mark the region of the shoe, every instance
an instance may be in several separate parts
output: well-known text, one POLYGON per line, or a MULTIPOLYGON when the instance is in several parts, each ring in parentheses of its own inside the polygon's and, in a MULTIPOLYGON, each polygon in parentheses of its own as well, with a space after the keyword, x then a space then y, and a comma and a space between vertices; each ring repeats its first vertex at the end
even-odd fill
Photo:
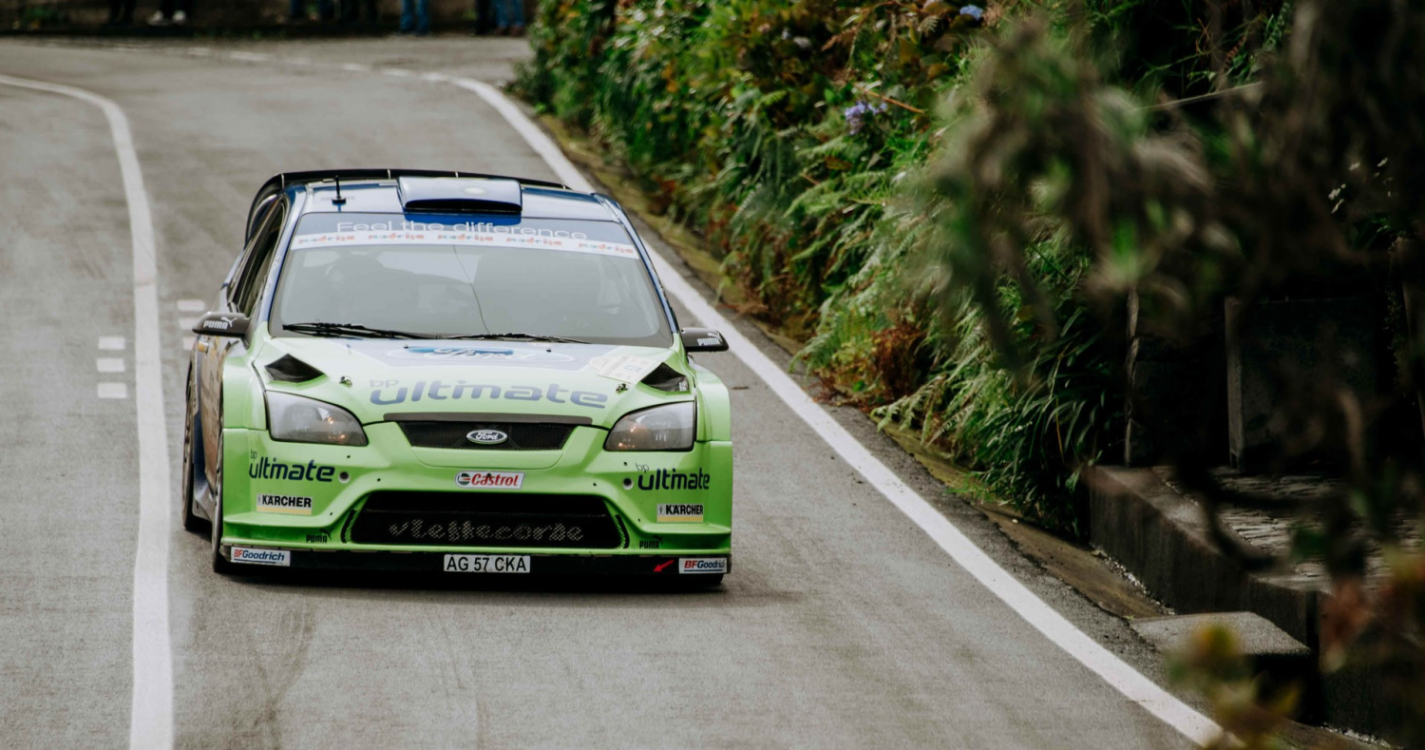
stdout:
POLYGON ((155 27, 164 27, 172 25, 172 21, 163 15, 162 11, 155 11, 153 15, 147 21, 148 25, 155 27))
POLYGON ((521 25, 516 25, 510 28, 510 36, 515 37, 523 37, 525 34, 525 26, 521 25))
POLYGON ((176 10, 172 19, 172 23, 179 26, 186 25, 187 21, 186 13, 182 10, 176 10))
POLYGON ((510 33, 510 28, 506 26, 500 26, 495 29, 493 33, 498 36, 508 36, 510 33))

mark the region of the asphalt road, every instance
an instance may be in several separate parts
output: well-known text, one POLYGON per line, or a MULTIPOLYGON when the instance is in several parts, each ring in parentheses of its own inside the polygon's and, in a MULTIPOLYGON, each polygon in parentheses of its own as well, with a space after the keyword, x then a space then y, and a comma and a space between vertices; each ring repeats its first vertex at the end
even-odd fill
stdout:
MULTIPOLYGON (((551 178, 550 168, 476 95, 418 75, 435 71, 500 81, 523 51, 519 42, 436 39, 426 46, 393 40, 192 48, 192 43, 125 49, 0 43, 0 74, 77 86, 115 100, 129 117, 155 221, 168 432, 174 481, 168 569, 175 745, 194 748, 595 747, 1180 748, 1190 743, 1062 651, 953 562, 925 533, 847 466, 736 357, 720 354, 702 359, 734 387, 735 571, 718 591, 693 593, 507 584, 219 577, 206 567, 206 542, 176 525, 184 339, 179 300, 211 300, 237 252, 251 193, 274 172, 340 166, 450 168, 551 178)), ((110 132, 97 107, 61 96, 0 86, 0 526, 0 745, 7 748, 124 747, 129 741, 133 575, 139 503, 134 394, 132 266, 125 198, 110 132)), ((1003 565, 1083 631, 1156 680, 1158 660, 1122 625, 1047 576, 875 434, 858 413, 833 414, 1003 565)))

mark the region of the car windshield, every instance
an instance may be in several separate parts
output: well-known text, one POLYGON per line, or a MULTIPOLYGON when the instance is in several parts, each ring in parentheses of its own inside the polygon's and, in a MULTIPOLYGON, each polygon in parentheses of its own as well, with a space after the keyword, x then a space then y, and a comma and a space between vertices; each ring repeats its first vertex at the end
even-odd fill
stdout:
POLYGON ((649 275, 628 234, 617 223, 508 217, 311 214, 299 221, 281 272, 269 325, 273 335, 303 335, 435 338, 510 337, 608 344, 671 346, 671 331, 649 275))

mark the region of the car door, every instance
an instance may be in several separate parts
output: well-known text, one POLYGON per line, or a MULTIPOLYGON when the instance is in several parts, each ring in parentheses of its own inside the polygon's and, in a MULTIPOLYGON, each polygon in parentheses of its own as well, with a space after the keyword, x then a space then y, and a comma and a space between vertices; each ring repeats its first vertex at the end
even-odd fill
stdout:
MULTIPOLYGON (((221 456, 222 406, 222 381, 225 360, 231 355, 246 352, 246 338, 200 336, 198 340, 199 358, 198 386, 200 390, 200 422, 202 430, 205 473, 210 487, 217 486, 217 472, 221 456)), ((223 312, 239 312, 251 318, 255 315, 288 213, 285 199, 277 199, 244 251, 238 270, 222 296, 220 303, 223 312)))

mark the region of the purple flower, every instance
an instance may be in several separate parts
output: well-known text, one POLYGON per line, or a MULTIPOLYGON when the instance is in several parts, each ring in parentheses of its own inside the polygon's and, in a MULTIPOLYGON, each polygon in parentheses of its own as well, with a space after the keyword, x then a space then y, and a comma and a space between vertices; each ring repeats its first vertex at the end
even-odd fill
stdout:
POLYGON ((860 131, 864 124, 864 120, 868 117, 885 111, 887 107, 883 104, 873 106, 864 100, 858 100, 855 104, 843 110, 843 116, 848 124, 849 129, 852 134, 860 131))
POLYGON ((860 100, 841 111, 841 115, 846 118, 846 123, 853 133, 861 133, 861 127, 865 124, 865 120, 872 115, 883 113, 886 109, 885 104, 869 104, 864 100, 860 100))
POLYGON ((967 5, 959 8, 959 15, 968 16, 978 23, 983 20, 984 9, 976 5, 967 5))

